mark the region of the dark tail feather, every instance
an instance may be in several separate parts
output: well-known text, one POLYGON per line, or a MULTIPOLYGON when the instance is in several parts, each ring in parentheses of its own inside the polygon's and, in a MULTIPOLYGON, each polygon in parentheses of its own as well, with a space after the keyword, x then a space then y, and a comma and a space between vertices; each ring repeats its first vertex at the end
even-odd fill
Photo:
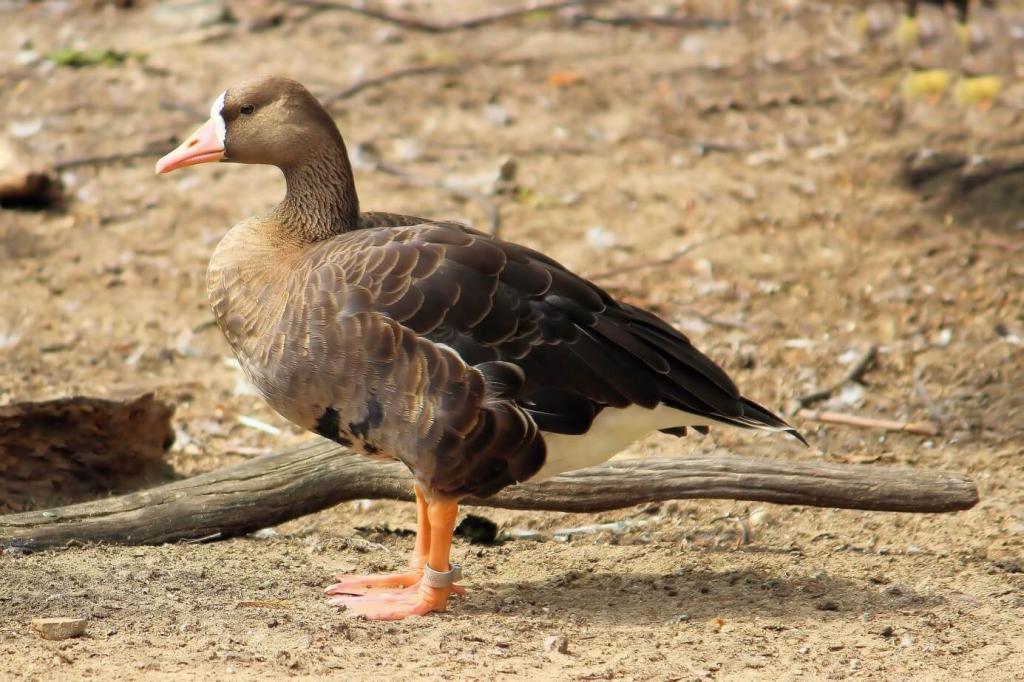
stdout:
POLYGON ((752 401, 744 397, 741 400, 743 404, 743 419, 748 422, 752 428, 765 427, 775 430, 783 431, 793 436, 806 446, 809 446, 805 438, 795 429, 779 417, 767 409, 752 401))

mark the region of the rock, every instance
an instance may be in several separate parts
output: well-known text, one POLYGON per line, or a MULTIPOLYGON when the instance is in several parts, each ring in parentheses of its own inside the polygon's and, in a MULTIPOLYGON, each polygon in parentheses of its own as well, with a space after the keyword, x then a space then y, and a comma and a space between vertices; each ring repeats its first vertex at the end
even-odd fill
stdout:
POLYGON ((744 655, 742 658, 743 665, 747 668, 752 669, 762 669, 768 664, 769 660, 766 656, 760 655, 744 655))
POLYGON ((769 526, 774 523, 774 519, 770 513, 766 509, 760 508, 755 508, 749 515, 748 520, 750 525, 755 528, 762 526, 769 526))
POLYGON ((486 118, 490 123, 496 127, 504 127, 512 124, 513 118, 504 106, 498 103, 490 103, 484 106, 483 112, 486 118))
POLYGON ((275 528, 263 528, 254 532, 249 535, 250 538, 264 540, 276 538, 279 535, 275 528))
POLYGON ((24 121, 13 121, 8 125, 8 129, 11 136, 18 139, 22 139, 34 136, 43 130, 44 124, 42 119, 37 118, 24 121))
POLYGON ((60 204, 63 199, 63 186, 53 169, 39 167, 31 161, 32 157, 25 149, 11 141, 0 138, 0 208, 22 208, 41 209, 50 208, 60 204))
POLYGON ((563 635, 553 635, 545 638, 543 645, 544 650, 548 652, 555 652, 563 654, 568 653, 568 639, 563 635))
POLYGON ((600 225, 596 225, 588 229, 586 233, 586 240, 590 247, 597 251, 606 251, 616 245, 616 239, 614 234, 605 227, 600 225))
POLYGON ((74 396, 52 400, 18 402, 0 407, 0 473, 0 513, 65 504, 140 489, 163 480, 165 473, 165 452, 173 438, 171 419, 174 407, 147 394, 119 399, 74 396))
POLYGON ((78 637, 85 633, 88 621, 83 618, 76 618, 57 617, 53 618, 36 618, 31 621, 31 628, 43 638, 49 640, 60 640, 78 637))
POLYGON ((194 30, 214 25, 233 21, 233 17, 229 8, 225 3, 214 0, 173 0, 156 5, 149 14, 155 22, 173 30, 194 30))

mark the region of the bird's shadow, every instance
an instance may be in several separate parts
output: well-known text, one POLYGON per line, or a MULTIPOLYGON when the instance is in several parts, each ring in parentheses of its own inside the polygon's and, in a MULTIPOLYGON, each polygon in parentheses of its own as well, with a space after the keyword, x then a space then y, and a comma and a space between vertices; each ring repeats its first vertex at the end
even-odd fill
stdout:
POLYGON ((704 621, 779 617, 791 624, 796 621, 848 620, 866 612, 875 613, 934 606, 944 602, 942 597, 921 595, 906 585, 859 582, 835 576, 797 577, 785 576, 755 568, 721 571, 682 569, 670 574, 593 572, 569 572, 553 578, 504 583, 491 583, 481 589, 474 589, 462 609, 516 616, 534 610, 591 622, 634 623, 704 621))
POLYGON ((925 207, 938 216, 953 215, 959 225, 980 226, 992 232, 1016 236, 1020 234, 1021 217, 1024 213, 1024 194, 1020 190, 1024 177, 1024 160, 993 160, 974 165, 971 158, 965 154, 950 152, 936 152, 909 154, 903 161, 900 174, 904 185, 919 195, 925 207))

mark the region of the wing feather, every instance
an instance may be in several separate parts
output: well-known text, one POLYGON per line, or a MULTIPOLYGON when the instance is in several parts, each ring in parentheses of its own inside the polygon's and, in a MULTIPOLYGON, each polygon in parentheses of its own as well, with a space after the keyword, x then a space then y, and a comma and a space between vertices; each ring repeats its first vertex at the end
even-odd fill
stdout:
POLYGON ((340 335, 361 334, 361 342, 378 348, 367 350, 366 363, 384 362, 401 348, 402 360, 394 356, 390 379, 379 380, 393 389, 401 383, 395 372, 415 372, 424 377, 417 395, 405 395, 421 422, 417 428, 422 447, 433 453, 430 462, 410 467, 429 472, 440 489, 481 494, 527 476, 544 464, 544 447, 537 428, 556 433, 585 433, 601 409, 637 405, 651 409, 662 403, 716 421, 748 427, 788 428, 779 418, 741 397, 731 379, 681 333, 653 314, 613 300, 607 293, 544 255, 524 247, 497 240, 458 225, 442 223, 412 224, 353 231, 323 242, 310 254, 313 270, 310 282, 330 308, 349 318, 340 335))

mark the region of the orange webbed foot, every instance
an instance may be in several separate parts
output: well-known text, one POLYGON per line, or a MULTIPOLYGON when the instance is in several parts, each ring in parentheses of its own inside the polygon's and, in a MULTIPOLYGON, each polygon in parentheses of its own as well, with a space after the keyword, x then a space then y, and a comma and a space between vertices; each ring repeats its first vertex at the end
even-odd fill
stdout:
MULTIPOLYGON (((338 582, 324 589, 326 595, 343 595, 354 596, 383 595, 387 593, 400 594, 410 588, 418 588, 422 579, 422 569, 394 574, 340 575, 334 577, 338 582)), ((460 596, 464 595, 466 590, 461 585, 450 585, 452 594, 460 596)), ((331 600, 332 605, 339 605, 333 603, 337 600, 331 600)))
POLYGON ((354 614, 372 620, 397 620, 445 610, 450 594, 464 594, 464 589, 454 584, 463 577, 460 567, 450 563, 451 544, 457 513, 457 501, 445 498, 428 500, 418 485, 416 490, 418 522, 416 545, 408 572, 392 575, 369 575, 337 577, 338 582, 326 589, 331 605, 346 608, 354 614), (446 566, 447 570, 437 571, 432 566, 446 566))
POLYGON ((329 595, 363 595, 375 590, 394 588, 405 588, 417 585, 421 579, 422 571, 411 570, 407 572, 394 574, 340 575, 334 577, 338 582, 326 588, 325 593, 329 595))
POLYGON ((413 616, 423 616, 429 613, 445 611, 448 598, 453 591, 451 587, 438 588, 420 584, 418 587, 401 590, 378 591, 360 596, 345 595, 332 598, 329 603, 336 606, 343 606, 355 615, 371 620, 399 620, 413 616))

